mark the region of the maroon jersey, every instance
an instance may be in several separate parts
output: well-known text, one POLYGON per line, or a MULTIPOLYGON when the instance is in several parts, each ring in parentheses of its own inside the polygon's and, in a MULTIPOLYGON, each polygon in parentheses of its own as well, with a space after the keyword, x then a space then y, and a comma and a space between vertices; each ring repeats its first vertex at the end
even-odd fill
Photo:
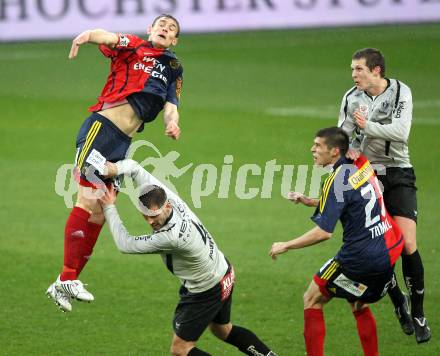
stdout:
POLYGON ((100 51, 107 57, 111 59, 111 66, 107 81, 99 97, 97 103, 88 109, 93 112, 101 110, 105 103, 112 103, 124 100, 131 94, 142 92, 159 97, 163 103, 168 101, 178 106, 182 82, 183 68, 174 53, 167 49, 158 48, 154 48, 151 42, 146 41, 134 35, 126 34, 118 34, 119 40, 117 44, 114 48, 110 48, 104 45, 99 46, 100 51))

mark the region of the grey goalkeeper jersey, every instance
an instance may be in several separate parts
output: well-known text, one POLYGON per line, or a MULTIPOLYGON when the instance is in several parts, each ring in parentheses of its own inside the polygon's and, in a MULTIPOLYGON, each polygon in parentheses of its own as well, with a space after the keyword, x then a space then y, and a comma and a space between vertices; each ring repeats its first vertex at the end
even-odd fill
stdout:
POLYGON ((218 248, 213 238, 197 217, 180 198, 144 169, 134 160, 124 160, 116 163, 118 169, 118 173, 130 176, 138 187, 154 184, 164 189, 172 206, 172 215, 161 229, 148 235, 134 236, 130 235, 122 222, 114 205, 105 206, 104 213, 115 242, 119 250, 124 253, 139 254, 149 254, 154 253, 161 254, 163 261, 171 272, 180 279, 181 283, 192 293, 198 293, 208 290, 220 281, 227 271, 228 264, 223 254, 218 248))
POLYGON ((381 164, 388 167, 412 167, 409 156, 408 141, 412 120, 412 111, 413 107, 411 90, 407 85, 394 79, 388 79, 388 86, 384 92, 375 97, 369 96, 365 91, 352 88, 345 94, 342 100, 338 124, 350 137, 352 147, 358 149, 374 164, 381 164), (357 126, 353 114, 357 109, 366 114, 368 120, 364 130, 360 130, 357 126))

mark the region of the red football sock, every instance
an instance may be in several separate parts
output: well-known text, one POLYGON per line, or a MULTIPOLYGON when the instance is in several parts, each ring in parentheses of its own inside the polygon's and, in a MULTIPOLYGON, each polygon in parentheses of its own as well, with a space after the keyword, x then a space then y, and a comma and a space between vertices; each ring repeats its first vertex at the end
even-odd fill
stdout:
POLYGON ((78 276, 79 275, 88 261, 92 254, 95 245, 98 238, 103 225, 101 225, 89 222, 85 240, 84 239, 81 248, 81 257, 77 271, 78 276))
POLYGON ((378 345, 376 323, 374 316, 371 312, 370 308, 366 307, 359 311, 352 312, 356 319, 358 332, 364 353, 365 356, 378 356, 378 345))
POLYGON ((304 337, 306 346, 307 356, 324 356, 324 351, 325 327, 323 309, 315 309, 309 308, 304 310, 304 337))
POLYGON ((87 233, 88 220, 90 216, 90 213, 83 209, 75 206, 72 210, 67 220, 65 228, 64 255, 64 263, 63 270, 60 276, 61 281, 77 279, 78 272, 77 271, 80 263, 81 255, 81 246, 87 233))

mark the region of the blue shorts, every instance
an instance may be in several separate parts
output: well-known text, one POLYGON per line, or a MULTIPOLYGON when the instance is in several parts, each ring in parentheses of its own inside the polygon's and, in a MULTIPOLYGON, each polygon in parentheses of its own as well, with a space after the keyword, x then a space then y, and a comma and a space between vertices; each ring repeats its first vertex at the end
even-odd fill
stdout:
POLYGON ((90 186, 98 185, 103 183, 107 183, 110 179, 104 179, 94 167, 87 161, 90 154, 95 150, 108 161, 115 162, 124 159, 131 143, 131 138, 119 129, 115 124, 105 117, 97 113, 92 113, 85 121, 79 130, 76 141, 77 152, 75 161, 75 165, 77 170, 77 177, 81 185, 90 186))

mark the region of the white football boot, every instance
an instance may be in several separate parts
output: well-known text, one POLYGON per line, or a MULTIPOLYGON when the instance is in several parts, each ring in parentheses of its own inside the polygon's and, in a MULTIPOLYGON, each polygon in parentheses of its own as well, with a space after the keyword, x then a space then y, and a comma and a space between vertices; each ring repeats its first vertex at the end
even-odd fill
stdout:
POLYGON ((59 275, 56 282, 55 281, 55 286, 57 290, 66 294, 71 297, 81 301, 90 302, 94 300, 94 296, 90 292, 85 289, 84 285, 81 281, 77 280, 71 280, 61 281, 59 275))
POLYGON ((66 312, 70 312, 72 309, 71 301, 71 297, 63 292, 56 289, 55 283, 52 283, 49 287, 46 292, 46 295, 54 301, 56 305, 60 308, 61 311, 66 312))

